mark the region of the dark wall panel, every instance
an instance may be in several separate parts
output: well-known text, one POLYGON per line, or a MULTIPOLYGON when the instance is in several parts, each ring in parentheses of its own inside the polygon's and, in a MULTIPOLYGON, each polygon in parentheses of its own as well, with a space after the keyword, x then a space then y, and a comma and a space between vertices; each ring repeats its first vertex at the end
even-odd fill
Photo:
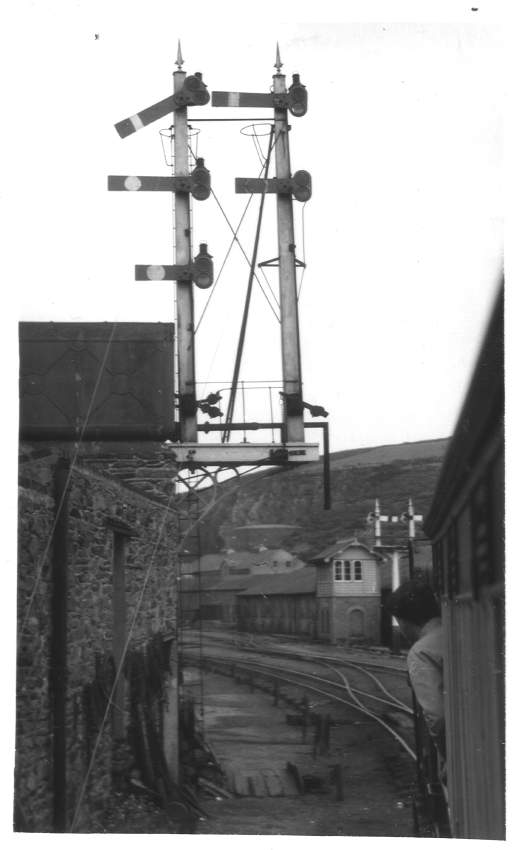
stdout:
POLYGON ((173 429, 174 379, 174 325, 158 323, 56 323, 22 322, 19 328, 20 352, 20 429, 23 437, 75 439, 81 435, 85 438, 135 437, 162 438, 170 435, 173 429))

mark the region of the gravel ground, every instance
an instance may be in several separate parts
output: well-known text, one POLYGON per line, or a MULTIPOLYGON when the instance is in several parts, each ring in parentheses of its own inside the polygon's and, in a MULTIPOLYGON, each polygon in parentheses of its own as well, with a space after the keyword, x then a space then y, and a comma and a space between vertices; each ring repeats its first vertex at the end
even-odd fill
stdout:
POLYGON ((148 794, 131 789, 113 794, 104 811, 85 831, 90 833, 159 834, 194 833, 208 835, 278 835, 411 837, 414 833, 413 816, 414 768, 397 744, 376 724, 359 720, 359 714, 346 709, 332 710, 334 721, 328 753, 314 755, 310 734, 307 748, 301 745, 301 731, 286 726, 286 715, 294 709, 284 704, 274 707, 271 698, 261 692, 253 692, 225 676, 205 673, 204 677, 205 725, 206 740, 211 746, 211 735, 219 742, 218 747, 232 762, 232 768, 245 776, 250 772, 250 766, 275 768, 278 774, 286 768, 286 753, 281 757, 280 744, 286 742, 290 759, 296 763, 302 775, 309 774, 317 780, 316 788, 303 794, 284 792, 279 796, 229 796, 199 793, 200 816, 186 819, 184 808, 173 805, 167 812, 148 794), (338 799, 338 787, 333 777, 336 764, 341 766, 343 781, 343 800, 338 799), (269 737, 274 745, 263 743, 269 737))
POLYGON ((315 754, 311 734, 306 745, 301 742, 301 730, 286 725, 286 714, 294 710, 285 705, 273 706, 271 698, 261 692, 250 692, 230 679, 216 674, 205 674, 204 685, 206 739, 215 750, 225 754, 224 762, 227 773, 244 777, 270 768, 280 776, 286 767, 287 752, 302 776, 311 776, 315 788, 302 794, 292 794, 286 790, 279 796, 243 796, 230 798, 206 799, 201 803, 207 815, 197 821, 196 832, 202 834, 367 836, 414 836, 413 801, 415 767, 396 742, 377 724, 369 720, 359 720, 358 713, 343 707, 336 710, 328 752, 315 754), (343 779, 343 800, 337 799, 339 789, 333 775, 337 765, 341 767, 343 779))
MULTIPOLYGON (((85 832, 90 833, 100 833, 131 834, 143 833, 150 834, 167 834, 185 832, 184 825, 180 819, 172 817, 161 807, 144 794, 135 794, 128 790, 127 792, 114 792, 112 796, 107 802, 104 812, 94 818, 85 832)), ((186 831, 193 831, 194 824, 190 824, 192 828, 186 831)))

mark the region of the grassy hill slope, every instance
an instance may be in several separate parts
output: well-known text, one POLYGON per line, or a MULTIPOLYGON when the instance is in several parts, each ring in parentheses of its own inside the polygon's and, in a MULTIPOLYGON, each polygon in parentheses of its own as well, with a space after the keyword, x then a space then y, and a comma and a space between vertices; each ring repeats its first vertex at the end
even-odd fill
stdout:
MULTIPOLYGON (((332 541, 356 532, 362 534, 366 528, 366 515, 373 510, 375 498, 379 498, 383 514, 401 514, 407 507, 407 499, 412 496, 416 513, 426 514, 432 498, 448 440, 440 439, 337 452, 331 455, 331 481, 332 505, 330 510, 323 510, 323 482, 322 461, 286 468, 271 468, 243 477, 237 489, 231 482, 221 485, 220 494, 226 494, 218 502, 201 527, 202 552, 218 551, 224 544, 222 531, 227 526, 244 526, 254 524, 287 524, 299 527, 290 533, 283 545, 304 555, 314 553, 332 541)), ((387 542, 391 532, 387 530, 387 542)))

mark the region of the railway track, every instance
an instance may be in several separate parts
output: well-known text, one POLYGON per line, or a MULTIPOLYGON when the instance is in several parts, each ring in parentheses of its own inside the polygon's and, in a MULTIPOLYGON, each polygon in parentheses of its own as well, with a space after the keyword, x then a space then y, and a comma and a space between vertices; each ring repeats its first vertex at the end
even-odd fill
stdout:
POLYGON ((414 716, 411 707, 390 691, 380 678, 380 674, 393 676, 406 673, 403 669, 392 665, 353 660, 317 653, 302 652, 250 641, 245 645, 226 640, 201 647, 195 643, 191 646, 184 644, 182 650, 184 662, 190 665, 208 667, 219 673, 241 678, 253 688, 272 689, 273 696, 279 695, 281 686, 303 694, 299 700, 290 700, 300 707, 301 723, 308 723, 308 693, 336 709, 345 706, 379 725, 396 740, 407 755, 416 762, 416 754, 412 746, 413 739, 408 729, 407 740, 396 718, 397 715, 414 716), (323 667, 323 672, 308 671, 308 664, 323 667), (261 654, 261 659, 253 659, 254 654, 261 654), (378 676, 372 670, 377 669, 378 676), (269 656, 273 663, 268 663, 269 656))
POLYGON ((304 650, 280 646, 277 640, 269 636, 261 636, 249 634, 239 635, 231 633, 217 632, 193 632, 192 637, 188 630, 183 631, 182 646, 193 646, 206 648, 209 640, 212 646, 218 645, 226 645, 247 652, 253 652, 265 654, 307 659, 324 660, 343 663, 360 664, 367 669, 383 671, 408 678, 404 659, 384 658, 372 658, 366 657, 370 650, 357 650, 349 648, 341 648, 340 656, 327 653, 327 650, 320 651, 309 645, 304 650))

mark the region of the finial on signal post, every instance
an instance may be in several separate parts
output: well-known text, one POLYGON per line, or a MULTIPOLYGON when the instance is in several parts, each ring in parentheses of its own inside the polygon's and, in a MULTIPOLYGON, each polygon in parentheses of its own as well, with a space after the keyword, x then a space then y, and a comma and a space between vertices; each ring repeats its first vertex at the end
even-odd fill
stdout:
POLYGON ((184 61, 182 56, 180 39, 178 39, 177 56, 176 61, 177 69, 181 71, 184 61))
POLYGON ((279 74, 283 65, 280 58, 279 44, 277 41, 276 50, 276 59, 274 67, 276 68, 278 74, 279 74))

